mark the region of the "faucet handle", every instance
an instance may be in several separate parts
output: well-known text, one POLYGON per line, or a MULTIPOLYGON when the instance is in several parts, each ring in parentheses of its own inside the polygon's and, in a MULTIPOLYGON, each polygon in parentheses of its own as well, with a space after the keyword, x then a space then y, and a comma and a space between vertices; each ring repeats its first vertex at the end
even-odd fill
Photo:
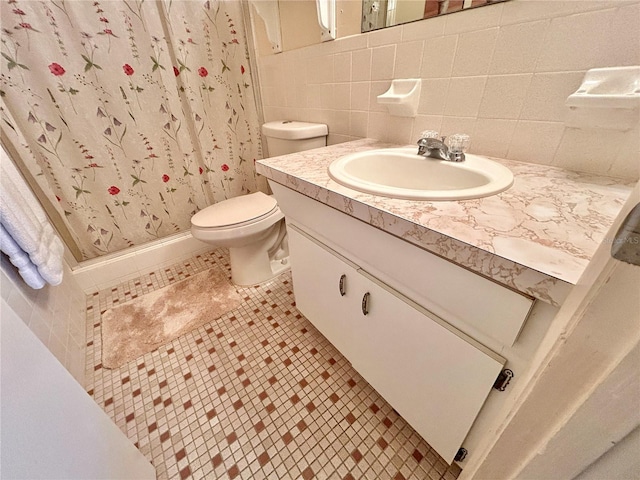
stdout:
POLYGON ((466 134, 453 134, 447 138, 447 144, 450 152, 459 153, 464 153, 468 147, 470 142, 470 137, 466 134))
POLYGON ((420 135, 420 139, 429 138, 433 138, 437 139, 439 138, 439 134, 437 131, 431 130, 424 130, 426 131, 422 131, 420 135))

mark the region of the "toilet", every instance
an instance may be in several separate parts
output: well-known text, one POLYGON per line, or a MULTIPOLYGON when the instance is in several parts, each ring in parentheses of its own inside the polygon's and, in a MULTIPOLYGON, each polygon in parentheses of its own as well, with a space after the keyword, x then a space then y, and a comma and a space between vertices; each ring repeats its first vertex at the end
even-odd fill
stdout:
MULTIPOLYGON (((191 218, 191 233, 194 238, 214 246, 229 248, 232 277, 233 283, 240 286, 249 286, 262 283, 275 277, 289 268, 289 254, 284 216, 278 206, 274 197, 260 192, 256 192, 222 201, 201 210, 191 218)), ((328 130, 327 125, 294 121, 277 121, 266 123, 262 127, 262 132, 266 139, 270 157, 288 154, 325 146, 328 130)))

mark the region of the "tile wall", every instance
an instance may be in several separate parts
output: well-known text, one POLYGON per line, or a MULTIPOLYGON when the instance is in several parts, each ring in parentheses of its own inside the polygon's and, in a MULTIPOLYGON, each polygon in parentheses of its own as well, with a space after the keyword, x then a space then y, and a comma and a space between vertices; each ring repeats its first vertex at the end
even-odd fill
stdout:
POLYGON ((640 1, 543 1, 513 0, 508 2, 341 39, 279 54, 259 57, 258 63, 265 121, 289 119, 328 123, 330 132, 329 143, 338 143, 362 137, 370 137, 401 144, 413 143, 424 129, 438 130, 443 135, 464 131, 472 136, 470 152, 529 162, 553 165, 570 169, 633 179, 640 175, 638 156, 640 137, 638 130, 626 132, 586 130, 564 127, 564 120, 568 110, 564 104, 567 96, 577 90, 587 69, 598 67, 640 65, 640 1), (418 115, 414 118, 391 117, 376 101, 376 96, 386 91, 394 78, 422 78, 422 91, 418 115))
POLYGON ((39 290, 34 290, 26 285, 6 256, 1 253, 0 284, 1 296, 24 322, 75 378, 80 384, 84 386, 85 372, 86 330, 86 296, 71 272, 66 262, 64 262, 64 278, 62 283, 56 287, 48 285, 39 290))

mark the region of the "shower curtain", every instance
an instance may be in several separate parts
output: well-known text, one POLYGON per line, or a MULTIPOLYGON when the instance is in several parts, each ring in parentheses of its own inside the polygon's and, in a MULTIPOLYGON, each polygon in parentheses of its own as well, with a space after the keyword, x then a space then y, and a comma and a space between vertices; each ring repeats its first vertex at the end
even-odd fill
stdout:
POLYGON ((2 138, 19 156, 20 162, 37 183, 56 210, 85 260, 189 229, 191 216, 200 209, 224 199, 267 188, 265 181, 255 173, 254 161, 261 156, 260 125, 253 88, 240 1, 148 0, 90 1, 48 0, 42 1, 2 0, 0 105, 2 138))

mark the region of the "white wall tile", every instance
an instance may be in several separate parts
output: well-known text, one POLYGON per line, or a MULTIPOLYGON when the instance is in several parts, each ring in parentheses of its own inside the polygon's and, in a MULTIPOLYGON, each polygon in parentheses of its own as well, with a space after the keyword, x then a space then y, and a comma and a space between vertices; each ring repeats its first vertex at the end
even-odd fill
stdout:
POLYGON ((481 30, 498 26, 501 18, 503 6, 500 2, 493 5, 467 10, 450 15, 445 16, 446 19, 445 34, 453 34, 481 30))
POLYGON ((636 126, 636 128, 624 133, 624 137, 621 141, 621 145, 615 160, 609 171, 610 175, 614 177, 640 179, 640 126, 636 126))
MULTIPOLYGON (((328 43, 334 43, 336 53, 345 52, 349 52, 361 49, 367 48, 368 40, 367 35, 351 35, 353 36, 339 38, 334 41, 328 43)), ((304 54, 304 50, 301 50, 303 54, 304 54)))
POLYGON ((616 157, 625 138, 623 132, 592 129, 584 129, 566 128, 555 157, 555 165, 571 170, 578 170, 611 176, 611 169, 613 165, 611 159, 616 157))
POLYGON ((364 81, 371 80, 371 49, 353 51, 352 56, 352 81, 364 81))
POLYGON ((67 350, 65 345, 62 342, 57 336, 52 334, 50 337, 48 347, 49 349, 62 365, 66 364, 65 363, 66 355, 67 350))
POLYGON ((279 107, 275 107, 264 105, 263 110, 264 118, 265 122, 275 121, 280 120, 287 117, 287 115, 283 113, 286 109, 279 107))
POLYGON ((446 22, 446 16, 439 16, 441 17, 432 18, 427 21, 422 21, 409 23, 402 26, 402 41, 407 41, 427 39, 444 35, 444 33, 446 22))
POLYGON ((485 118, 502 119, 518 119, 527 93, 527 89, 531 80, 532 74, 519 75, 489 76, 487 81, 479 111, 479 117, 485 118))
POLYGON ((502 26, 517 23, 523 23, 538 20, 547 19, 570 15, 582 12, 605 9, 627 3, 627 1, 607 0, 598 1, 584 0, 556 0, 552 1, 546 0, 517 0, 504 3, 501 21, 502 26))
POLYGON ((451 78, 449 86, 444 114, 449 116, 468 117, 477 117, 482 98, 487 77, 483 76, 478 77, 465 77, 451 78))
POLYGON ((350 135, 356 137, 364 138, 367 137, 368 121, 369 113, 364 111, 350 111, 350 135))
POLYGON ((350 84, 351 90, 351 110, 360 110, 364 111, 369 109, 370 97, 370 89, 371 85, 370 82, 354 82, 350 84))
POLYGON ((499 30, 497 27, 491 29, 467 33, 459 35, 453 68, 452 72, 452 76, 469 76, 486 75, 488 72, 492 56, 499 30))
POLYGON ((277 66, 271 57, 262 57, 262 59, 259 63, 259 72, 261 87, 266 87, 275 86, 277 83, 277 66))
POLYGON ((294 83, 293 79, 289 79, 289 81, 283 83, 280 90, 284 90, 285 94, 285 105, 289 107, 297 107, 297 94, 294 83))
POLYGON ((611 61, 616 61, 615 66, 634 65, 640 65, 640 2, 615 10, 611 28, 611 32, 624 32, 624 35, 619 34, 609 35, 608 40, 607 48, 614 52, 615 58, 611 61))
POLYGON ((388 108, 384 105, 379 104, 377 101, 377 96, 383 94, 390 88, 391 83, 388 79, 387 81, 379 81, 371 82, 370 90, 369 105, 368 110, 372 112, 388 112, 388 108))
POLYGON ((585 72, 562 72, 558 73, 544 73, 534 74, 529 85, 524 102, 520 118, 528 120, 564 121, 568 109, 565 105, 566 98, 577 90, 582 82, 585 72))
POLYGON ((296 93, 296 108, 305 108, 308 106, 307 97, 307 89, 306 85, 296 85, 295 89, 296 93))
POLYGON ((489 72, 491 74, 512 74, 533 72, 545 38, 545 34, 550 24, 549 20, 540 21, 501 27, 497 40, 489 72))
POLYGON ((368 47, 374 47, 384 45, 395 44, 400 42, 402 38, 402 26, 397 26, 373 31, 367 34, 368 38, 368 47))
MULTIPOLYGON (((305 94, 306 102, 305 108, 319 108, 321 104, 321 99, 322 85, 313 84, 315 85, 307 85, 305 88, 306 96, 305 94)), ((276 117, 276 119, 281 118, 285 118, 283 117, 276 117)))
POLYGON ((319 86, 320 90, 319 91, 319 95, 320 103, 319 108, 324 109, 333 109, 335 84, 328 83, 324 83, 319 86))
POLYGON ((43 316, 39 315, 34 315, 30 320, 28 324, 29 327, 45 346, 48 346, 51 333, 51 325, 47 322, 43 316))
POLYGON ((471 136, 473 131, 475 130, 476 118, 470 117, 444 116, 442 120, 442 125, 440 131, 440 136, 447 136, 458 133, 464 133, 471 136))
POLYGON ((564 131, 564 124, 557 122, 548 122, 518 121, 514 131, 513 137, 507 155, 508 159, 541 164, 551 164, 558 147, 564 131))
POLYGON ((8 297, 7 302, 8 304, 21 318, 26 319, 30 318, 32 310, 32 303, 24 294, 20 289, 14 289, 8 297))
POLYGON ((420 75, 421 67, 421 63, 423 55, 424 41, 414 41, 398 44, 397 46, 394 71, 394 78, 418 78, 420 75))
MULTIPOLYGON (((328 116, 329 111, 320 109, 305 109, 305 119, 310 122, 315 123, 326 123, 326 124, 330 123, 330 119, 328 116)), ((331 131, 329 128, 329 132, 331 135, 331 131)))
POLYGON ((429 115, 442 115, 444 112, 449 88, 450 78, 442 78, 440 79, 423 79, 422 84, 418 111, 420 114, 429 115))
MULTIPOLYGON (((630 43, 638 36, 631 32, 625 32, 624 40, 616 38, 620 31, 613 32, 614 23, 629 25, 628 21, 618 18, 619 10, 611 9, 610 10, 582 13, 566 17, 554 18, 551 22, 536 69, 537 72, 546 72, 580 70, 584 70, 597 67, 629 65, 634 60, 626 48, 637 50, 638 46, 630 43)), ((637 32, 637 21, 635 29, 637 32)))
MULTIPOLYGON (((69 336, 69 348, 75 348, 83 346, 86 340, 86 325, 81 326, 70 324, 68 332, 69 336)), ((84 307, 82 310, 84 311, 84 307)))
POLYGON ((295 85, 298 86, 305 85, 306 83, 305 59, 297 56, 291 58, 291 62, 292 66, 294 81, 295 85))
POLYGON ((330 126, 331 130, 334 134, 343 135, 351 135, 350 126, 350 120, 351 118, 349 110, 337 110, 333 113, 333 117, 330 126))
POLYGON ((339 53, 334 56, 334 73, 333 82, 350 82, 351 80, 352 56, 350 51, 345 53, 339 53))
POLYGON ((331 82, 333 78, 333 56, 319 56, 308 58, 305 65, 306 77, 306 84, 321 84, 331 82))
POLYGON ((7 302, 24 322, 47 347, 59 358, 80 384, 84 384, 84 335, 81 342, 82 355, 77 360, 78 364, 65 363, 67 345, 71 344, 69 332, 71 328, 81 328, 84 333, 86 327, 85 312, 86 301, 84 293, 73 276, 66 262, 63 265, 64 269, 63 282, 57 286, 45 285, 42 289, 34 290, 26 285, 15 268, 3 256, 0 267, 2 274, 0 278, 3 293, 6 297, 7 302))
POLYGON ((375 112, 369 113, 369 127, 367 133, 367 137, 374 138, 387 142, 402 144, 410 143, 411 139, 411 129, 412 119, 403 117, 398 117, 392 116, 387 113, 375 112))
POLYGON ((448 36, 439 37, 431 39, 425 41, 424 51, 421 66, 421 78, 447 78, 451 76, 458 38, 457 34, 448 36))
POLYGON ((351 103, 351 85, 347 83, 333 84, 333 95, 331 104, 331 108, 338 110, 346 110, 350 109, 351 103))
POLYGON ((516 120, 491 119, 487 118, 479 118, 475 124, 475 128, 471 136, 471 140, 469 150, 470 153, 475 153, 502 158, 506 157, 516 124, 516 120))
POLYGON ((389 80, 394 78, 394 67, 395 61, 396 45, 385 45, 387 46, 376 47, 372 49, 371 70, 371 80, 389 80))
POLYGON ((6 301, 11 293, 16 288, 10 278, 5 274, 4 270, 0 270, 0 294, 2 298, 6 301))
POLYGON ((367 130, 367 137, 379 139, 383 141, 390 141, 389 128, 390 115, 388 113, 378 112, 370 112, 369 115, 369 122, 367 130))
POLYGON ((85 354, 84 349, 75 346, 68 350, 65 361, 65 366, 74 378, 84 378, 85 370, 84 366, 85 360, 85 354))

